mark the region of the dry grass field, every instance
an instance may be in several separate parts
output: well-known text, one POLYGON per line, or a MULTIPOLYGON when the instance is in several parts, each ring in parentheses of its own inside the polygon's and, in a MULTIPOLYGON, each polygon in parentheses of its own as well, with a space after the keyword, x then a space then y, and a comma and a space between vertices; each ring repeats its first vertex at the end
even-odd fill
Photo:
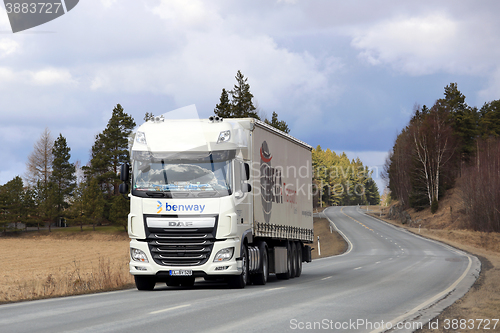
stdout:
MULTIPOLYGON (((126 233, 116 234, 110 234, 88 231, 69 234, 65 233, 56 233, 41 235, 30 233, 15 237, 0 237, 0 251, 3 255, 2 262, 9 265, 7 269, 3 269, 0 274, 0 303, 14 302, 19 301, 96 292, 133 287, 133 278, 129 273, 129 239, 126 233)), ((314 236, 320 236, 321 242, 321 257, 330 256, 344 252, 346 247, 345 242, 336 232, 330 233, 328 221, 324 219, 315 219, 314 228, 314 236)), ((317 242, 313 251, 313 258, 317 258, 317 242)))
POLYGON ((129 241, 126 234, 105 234, 84 232, 76 234, 63 234, 39 235, 31 233, 16 237, 0 237, 0 251, 4 267, 0 273, 0 303, 86 293, 123 288, 131 285, 134 281, 128 272, 129 252, 129 241))

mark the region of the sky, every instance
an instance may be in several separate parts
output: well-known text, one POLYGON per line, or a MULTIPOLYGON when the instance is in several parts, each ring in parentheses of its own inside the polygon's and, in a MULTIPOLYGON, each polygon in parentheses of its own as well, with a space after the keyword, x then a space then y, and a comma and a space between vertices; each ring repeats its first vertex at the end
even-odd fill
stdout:
POLYGON ((46 127, 55 139, 60 133, 66 138, 72 154, 71 162, 88 163, 95 136, 105 128, 113 109, 119 103, 140 125, 147 111, 157 115, 194 103, 202 119, 212 115, 223 88, 232 89, 238 69, 247 77, 258 111, 270 118, 274 110, 289 125, 292 135, 314 147, 318 145, 360 160, 375 171, 373 176, 380 188, 384 186, 379 174, 397 135, 406 125, 416 104, 430 106, 443 95, 445 86, 455 81, 469 105, 481 107, 485 102, 500 99, 500 2, 493 0, 472 1, 328 0, 91 0, 86 0, 55 20, 22 32, 12 33, 5 7, 0 4, 0 178, 0 185, 25 174, 27 158, 46 127))

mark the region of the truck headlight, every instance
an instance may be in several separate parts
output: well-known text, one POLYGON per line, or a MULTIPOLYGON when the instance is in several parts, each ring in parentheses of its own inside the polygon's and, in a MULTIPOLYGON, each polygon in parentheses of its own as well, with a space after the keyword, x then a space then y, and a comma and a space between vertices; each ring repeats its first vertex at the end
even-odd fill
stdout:
POLYGON ((221 131, 218 138, 217 143, 229 142, 228 141, 230 140, 231 136, 231 131, 229 130, 225 130, 227 131, 221 131))
POLYGON ((229 261, 233 256, 234 252, 234 247, 229 247, 231 248, 225 248, 218 251, 215 256, 214 261, 215 262, 229 261))
POLYGON ((138 131, 136 134, 135 138, 136 142, 140 143, 141 144, 147 144, 145 133, 143 132, 138 131))
POLYGON ((134 248, 130 248, 130 251, 132 260, 142 262, 148 263, 149 262, 147 257, 145 253, 141 250, 134 248))

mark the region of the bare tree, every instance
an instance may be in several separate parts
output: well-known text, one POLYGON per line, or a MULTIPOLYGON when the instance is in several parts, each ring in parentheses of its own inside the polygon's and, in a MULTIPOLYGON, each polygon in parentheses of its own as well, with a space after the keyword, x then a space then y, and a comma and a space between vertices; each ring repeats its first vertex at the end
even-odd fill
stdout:
POLYGON ((464 170, 462 177, 462 193, 468 222, 466 226, 474 230, 486 232, 500 232, 500 140, 492 137, 485 140, 478 140, 477 144, 476 159, 476 163, 470 163, 464 170))
POLYGON ((420 167, 416 170, 418 176, 427 189, 427 195, 430 206, 434 200, 438 200, 439 193, 440 179, 444 167, 454 155, 455 147, 452 128, 447 122, 448 114, 434 106, 428 114, 421 116, 417 116, 412 119, 411 134, 414 146, 413 147, 416 160, 420 167))
POLYGON ((38 141, 34 144, 34 148, 28 158, 27 167, 27 171, 24 178, 31 186, 35 186, 39 180, 46 186, 48 183, 52 170, 53 156, 52 151, 54 143, 54 140, 49 129, 45 128, 38 141))

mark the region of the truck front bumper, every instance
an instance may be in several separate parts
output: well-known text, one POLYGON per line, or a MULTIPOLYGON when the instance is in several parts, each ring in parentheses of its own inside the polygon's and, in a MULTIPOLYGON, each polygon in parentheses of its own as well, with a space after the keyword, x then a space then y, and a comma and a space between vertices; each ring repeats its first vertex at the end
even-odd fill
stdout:
POLYGON ((130 273, 133 275, 148 275, 169 276, 171 270, 191 270, 194 276, 213 276, 240 275, 242 272, 242 260, 236 260, 237 254, 239 254, 240 239, 230 239, 214 243, 212 252, 211 252, 209 260, 204 264, 195 266, 165 266, 157 264, 153 259, 149 250, 148 243, 134 239, 130 240, 130 248, 139 249, 145 253, 149 262, 134 261, 131 257, 129 265, 130 273), (230 260, 218 262, 214 262, 214 257, 220 249, 234 247, 233 257, 230 260))

